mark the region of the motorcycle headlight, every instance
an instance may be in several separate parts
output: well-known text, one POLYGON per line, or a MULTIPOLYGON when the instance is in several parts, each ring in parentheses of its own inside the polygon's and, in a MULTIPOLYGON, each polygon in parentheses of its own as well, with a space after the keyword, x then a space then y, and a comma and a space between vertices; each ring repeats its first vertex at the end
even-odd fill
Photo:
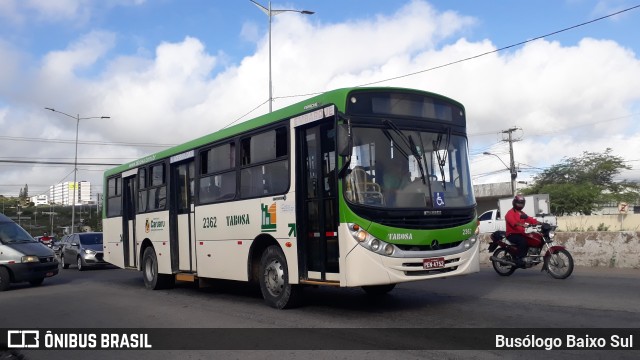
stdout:
POLYGON ((550 231, 549 234, 549 238, 552 239, 555 237, 555 231, 550 231))

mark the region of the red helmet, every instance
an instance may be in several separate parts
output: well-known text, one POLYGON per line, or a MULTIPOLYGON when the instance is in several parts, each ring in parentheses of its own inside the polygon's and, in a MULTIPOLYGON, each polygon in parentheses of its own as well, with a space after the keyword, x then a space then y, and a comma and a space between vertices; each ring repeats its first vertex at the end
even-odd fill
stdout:
POLYGON ((525 204, 525 198, 521 195, 516 195, 513 200, 512 203, 513 207, 518 210, 522 210, 524 208, 525 204))

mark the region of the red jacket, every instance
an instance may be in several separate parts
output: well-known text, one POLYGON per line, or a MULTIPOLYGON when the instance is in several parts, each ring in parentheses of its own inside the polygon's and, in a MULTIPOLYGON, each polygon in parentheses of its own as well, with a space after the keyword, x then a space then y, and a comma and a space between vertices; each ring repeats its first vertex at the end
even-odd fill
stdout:
POLYGON ((519 210, 512 208, 507 213, 505 216, 506 228, 506 235, 508 236, 512 234, 525 234, 525 224, 537 225, 539 223, 535 218, 527 216, 525 220, 520 217, 523 213, 526 217, 525 213, 519 210))

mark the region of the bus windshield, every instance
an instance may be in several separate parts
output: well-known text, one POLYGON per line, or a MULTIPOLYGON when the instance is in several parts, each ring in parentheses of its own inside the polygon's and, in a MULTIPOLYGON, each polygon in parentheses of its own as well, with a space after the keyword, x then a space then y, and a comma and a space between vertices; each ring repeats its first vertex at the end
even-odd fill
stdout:
POLYGON ((362 127, 354 126, 352 131, 353 145, 350 166, 343 181, 344 196, 350 203, 382 208, 440 208, 467 207, 475 205, 470 174, 468 166, 467 138, 452 133, 450 127, 437 131, 403 129, 390 121, 385 121, 386 127, 362 127))

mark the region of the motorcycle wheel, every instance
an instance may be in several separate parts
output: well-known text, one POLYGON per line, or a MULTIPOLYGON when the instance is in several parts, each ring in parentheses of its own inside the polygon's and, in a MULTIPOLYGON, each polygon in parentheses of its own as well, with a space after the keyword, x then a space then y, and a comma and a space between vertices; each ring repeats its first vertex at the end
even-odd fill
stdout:
MULTIPOLYGON (((501 276, 510 276, 516 270, 515 266, 501 264, 500 262, 492 260, 492 264, 495 271, 501 276)), ((500 248, 493 253, 493 257, 510 261, 514 261, 513 257, 504 248, 500 248)))
POLYGON ((559 249, 551 253, 545 257, 545 267, 547 271, 550 276, 556 279, 565 279, 571 275, 574 267, 574 262, 572 257, 570 253, 565 249, 559 249))

